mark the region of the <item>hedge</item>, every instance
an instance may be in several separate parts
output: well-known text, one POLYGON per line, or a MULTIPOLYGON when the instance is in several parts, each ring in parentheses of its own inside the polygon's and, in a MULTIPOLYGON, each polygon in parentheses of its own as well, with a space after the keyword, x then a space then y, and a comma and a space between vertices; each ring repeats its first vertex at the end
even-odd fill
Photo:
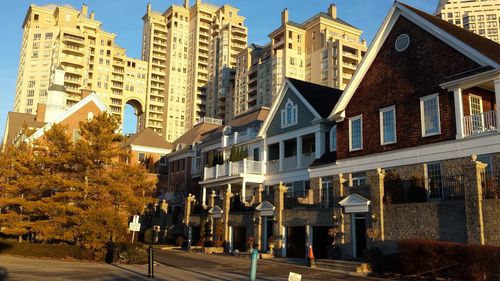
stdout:
POLYGON ((463 244, 433 240, 415 239, 400 241, 398 245, 399 249, 399 268, 402 274, 407 275, 418 275, 429 278, 443 278, 455 280, 500 280, 500 247, 468 244, 463 244))
POLYGON ((67 244, 50 244, 32 243, 26 242, 18 243, 17 240, 7 240, 2 239, 0 242, 0 254, 6 254, 33 257, 43 257, 61 259, 93 260, 96 259, 92 250, 91 250, 67 244))

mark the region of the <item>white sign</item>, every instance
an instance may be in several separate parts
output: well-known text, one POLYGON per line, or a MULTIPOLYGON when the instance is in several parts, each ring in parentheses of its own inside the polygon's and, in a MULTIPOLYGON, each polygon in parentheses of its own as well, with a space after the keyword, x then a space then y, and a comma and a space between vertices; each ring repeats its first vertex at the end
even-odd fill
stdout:
POLYGON ((302 275, 297 273, 291 272, 289 272, 289 274, 288 281, 301 281, 301 279, 302 275))
POLYGON ((141 224, 139 222, 139 215, 134 215, 133 220, 130 224, 129 222, 129 230, 134 231, 140 231, 141 224))

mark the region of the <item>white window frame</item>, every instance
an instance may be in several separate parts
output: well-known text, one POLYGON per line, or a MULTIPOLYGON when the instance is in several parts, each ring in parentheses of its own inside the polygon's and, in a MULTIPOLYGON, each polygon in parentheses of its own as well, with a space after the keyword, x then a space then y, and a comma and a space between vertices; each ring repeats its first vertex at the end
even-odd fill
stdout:
POLYGON ((296 125, 298 122, 298 108, 297 104, 294 104, 292 100, 290 99, 289 98, 284 107, 281 111, 281 129, 296 125), (290 109, 292 114, 290 123, 289 121, 288 123, 288 109, 290 109))
POLYGON ((396 112, 395 105, 379 109, 380 127, 381 145, 385 145, 397 143, 397 133, 396 116, 396 112), (385 136, 384 131, 384 121, 383 114, 392 111, 393 111, 393 115, 394 133, 394 141, 386 142, 384 140, 385 136))
POLYGON ((77 129, 75 129, 73 130, 73 134, 72 138, 73 142, 78 142, 81 138, 81 131, 77 129), (78 134, 78 138, 77 136, 78 134))
POLYGON ((472 94, 469 94, 469 110, 470 110, 469 114, 472 115, 472 99, 475 98, 479 100, 480 112, 480 114, 484 113, 483 106, 483 101, 481 96, 472 94))
POLYGON ((330 133, 330 151, 332 152, 337 151, 337 125, 335 125, 331 128, 330 133))
POLYGON ((428 95, 429 96, 420 97, 420 103, 421 125, 421 129, 422 137, 427 137, 431 136, 440 135, 441 133, 440 109, 439 102, 439 95, 437 92, 436 94, 428 95), (428 100, 434 99, 435 98, 436 99, 437 107, 438 131, 436 132, 430 133, 426 133, 425 126, 425 117, 424 106, 424 102, 428 100))
POLYGON ((363 148, 363 127, 362 114, 349 118, 349 151, 355 151, 362 150, 363 148), (359 148, 353 148, 352 145, 352 132, 353 134, 352 127, 352 122, 357 120, 359 119, 360 121, 360 137, 361 139, 359 148))
POLYGON ((146 159, 146 153, 142 152, 138 152, 138 162, 141 163, 141 161, 145 161, 146 159), (141 160, 141 155, 143 155, 143 160, 141 160))

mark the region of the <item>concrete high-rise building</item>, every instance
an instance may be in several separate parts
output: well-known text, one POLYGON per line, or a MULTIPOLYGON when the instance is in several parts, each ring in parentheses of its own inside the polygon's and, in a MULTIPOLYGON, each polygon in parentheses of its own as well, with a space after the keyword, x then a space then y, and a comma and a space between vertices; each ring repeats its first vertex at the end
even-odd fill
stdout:
POLYGON ((147 70, 147 62, 126 57, 125 50, 115 44, 116 35, 102 30, 100 22, 96 20, 94 12, 88 13, 88 8, 84 3, 79 11, 69 6, 48 5, 44 6, 30 5, 22 26, 23 34, 14 108, 15 112, 35 113, 37 104, 47 102, 47 92, 49 85, 54 82, 55 69, 60 66, 65 70, 64 85, 67 92, 67 106, 71 106, 81 100, 81 90, 90 90, 96 92, 109 108, 112 113, 119 118, 123 118, 124 108, 127 103, 132 104, 136 109, 140 126, 144 126, 143 112, 146 92, 147 70))
MULTIPOLYGON (((147 12, 144 17, 143 46, 142 56, 149 64, 150 81, 149 89, 151 98, 164 98, 163 105, 151 103, 150 107, 154 109, 149 115, 161 116, 161 120, 165 138, 169 141, 173 141, 194 125, 201 116, 225 116, 227 111, 233 113, 232 109, 226 110, 225 98, 231 98, 231 83, 234 83, 234 70, 230 69, 236 65, 236 55, 246 47, 247 29, 243 25, 244 18, 238 15, 238 9, 228 5, 219 7, 197 0, 192 7, 188 0, 185 1, 183 6, 173 5, 163 13, 153 11, 148 3, 147 12)), ((151 127, 152 122, 161 121, 157 119, 149 119, 147 125, 151 127)))
POLYGON ((234 104, 235 115, 260 106, 270 106, 282 85, 284 79, 288 77, 342 89, 346 87, 367 49, 365 40, 361 40, 362 31, 337 17, 336 5, 330 5, 327 12, 320 12, 301 24, 289 20, 289 13, 286 8, 281 15, 281 26, 269 34, 271 41, 268 45, 261 47, 255 45, 239 54, 236 72, 236 84, 234 104))
POLYGON ((436 10, 435 15, 442 19, 496 42, 500 44, 500 0, 440 0, 436 10))

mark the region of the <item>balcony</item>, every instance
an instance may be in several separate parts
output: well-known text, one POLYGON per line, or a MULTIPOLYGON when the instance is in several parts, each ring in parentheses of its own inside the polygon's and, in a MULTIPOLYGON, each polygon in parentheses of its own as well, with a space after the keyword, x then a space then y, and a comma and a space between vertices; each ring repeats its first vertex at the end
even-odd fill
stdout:
POLYGON ((463 117, 464 131, 464 136, 468 136, 482 133, 492 131, 497 131, 498 127, 496 120, 496 113, 495 109, 490 111, 484 112, 480 114, 471 115, 463 117))
POLYGON ((297 166, 297 158, 296 156, 292 156, 290 157, 285 157, 283 160, 283 170, 288 170, 295 169, 297 166))
POLYGON ((263 170, 264 164, 260 161, 247 160, 246 158, 237 162, 227 162, 221 165, 217 165, 213 167, 206 167, 204 173, 204 180, 216 179, 235 176, 239 176, 241 177, 248 174, 261 175, 263 174, 263 170))

